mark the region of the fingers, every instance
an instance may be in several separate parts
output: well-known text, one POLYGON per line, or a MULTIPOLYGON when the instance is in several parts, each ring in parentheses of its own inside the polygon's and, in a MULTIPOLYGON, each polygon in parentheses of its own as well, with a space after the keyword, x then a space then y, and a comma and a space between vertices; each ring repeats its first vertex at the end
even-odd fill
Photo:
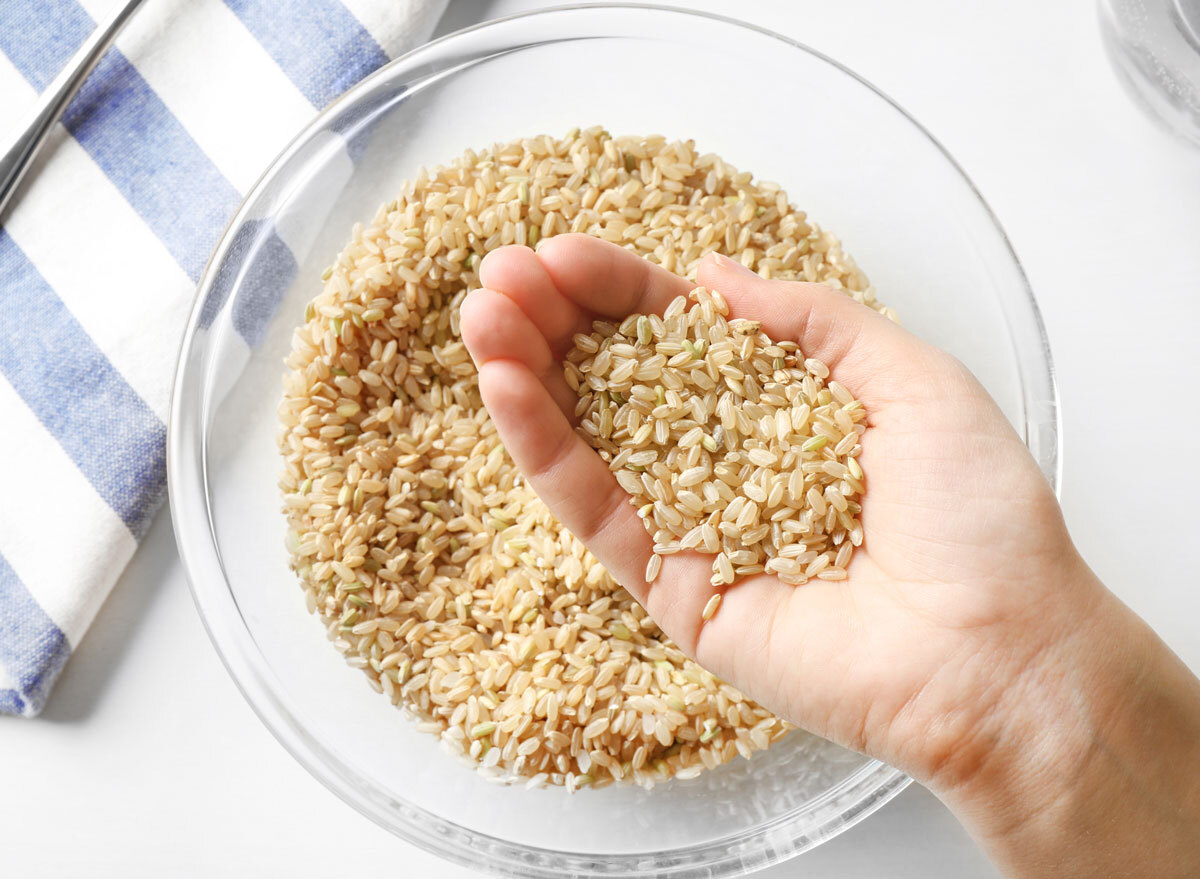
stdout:
MULTIPOLYGON (((764 280, 728 257, 711 254, 699 267, 698 284, 721 292, 729 302, 733 316, 761 321, 764 331, 774 339, 798 341, 806 355, 822 360, 850 390, 870 406, 910 396, 929 374, 928 365, 935 351, 879 313, 824 285, 800 282, 764 280)), ((526 248, 503 248, 485 259, 480 279, 511 296, 544 333, 554 354, 565 355, 573 333, 588 331, 593 314, 617 319, 632 313, 661 313, 674 297, 687 294, 694 284, 612 243, 581 234, 565 234, 545 240, 535 255, 526 248)))
POLYGON ((698 281, 702 286, 720 291, 729 303, 731 316, 761 321, 763 331, 774 340, 796 340, 805 355, 823 361, 841 382, 867 404, 887 402, 912 394, 912 382, 917 380, 916 367, 926 361, 932 349, 887 318, 838 291, 821 284, 763 279, 732 259, 711 253, 698 268, 698 281))
POLYGON ((576 303, 559 292, 547 271, 533 250, 523 246, 508 246, 488 253, 481 264, 479 274, 481 286, 502 293, 518 305, 536 328, 556 357, 561 359, 570 348, 572 338, 576 333, 591 331, 591 317, 576 303))
POLYGON ((532 488, 560 521, 594 553, 619 582, 636 595, 646 593, 643 575, 653 544, 625 493, 600 457, 581 439, 547 393, 542 383, 524 364, 514 360, 478 360, 481 397, 507 449, 532 488))
POLYGON ((461 333, 478 367, 481 395, 501 438, 530 485, 557 518, 580 539, 612 574, 686 650, 694 650, 701 631, 701 614, 713 591, 710 582, 712 558, 686 552, 665 558, 661 574, 652 588, 643 579, 654 544, 626 494, 602 459, 576 434, 572 426, 576 396, 565 383, 557 353, 569 347, 573 333, 590 329, 589 310, 597 302, 614 318, 634 310, 659 311, 692 285, 619 248, 591 238, 579 237, 566 248, 551 248, 548 266, 557 266, 562 280, 553 280, 530 250, 516 246, 492 252, 481 269, 481 279, 488 287, 471 292, 461 307, 461 333))
POLYGON ((819 581, 800 587, 788 586, 773 575, 755 575, 740 580, 725 589, 719 611, 696 631, 696 640, 690 644, 668 633, 703 666, 727 680, 752 690, 759 701, 765 701, 777 711, 783 702, 776 690, 783 676, 775 661, 782 660, 784 667, 799 664, 801 656, 771 657, 771 647, 777 640, 775 632, 779 620, 790 616, 787 611, 799 590, 830 585, 819 581))
MULTIPOLYGON (((478 359, 481 396, 506 448, 532 488, 563 525, 582 541, 614 578, 642 603, 658 624, 688 652, 695 651, 702 629, 702 611, 714 591, 709 584, 713 557, 688 552, 667 557, 653 587, 643 579, 654 544, 633 506, 603 460, 579 437, 548 394, 542 381, 521 361, 514 359, 483 360, 472 350, 478 359)), ((735 608, 759 593, 757 589, 741 591, 733 601, 735 608)), ((776 579, 763 577, 760 589, 785 590, 776 579)), ((724 641, 737 637, 731 626, 722 623, 724 641)))
POLYGON ((468 295, 460 308, 460 325, 462 336, 476 363, 506 360, 521 364, 537 379, 564 417, 573 420, 577 396, 566 383, 560 361, 551 351, 545 338, 525 311, 510 296, 488 289, 477 289, 468 295))
POLYGON ((674 274, 619 246, 584 234, 565 234, 546 239, 538 249, 537 256, 558 291, 586 311, 612 318, 622 318, 632 313, 661 313, 674 298, 687 295, 695 285, 686 279, 674 274))

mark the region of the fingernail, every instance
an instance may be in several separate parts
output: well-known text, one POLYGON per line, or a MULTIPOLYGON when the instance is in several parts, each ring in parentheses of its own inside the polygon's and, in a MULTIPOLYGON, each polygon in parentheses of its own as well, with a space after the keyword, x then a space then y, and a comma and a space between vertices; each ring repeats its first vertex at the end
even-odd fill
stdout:
POLYGON ((756 275, 753 271, 743 265, 739 262, 719 253, 714 252, 710 254, 716 266, 724 270, 741 273, 747 275, 756 275))

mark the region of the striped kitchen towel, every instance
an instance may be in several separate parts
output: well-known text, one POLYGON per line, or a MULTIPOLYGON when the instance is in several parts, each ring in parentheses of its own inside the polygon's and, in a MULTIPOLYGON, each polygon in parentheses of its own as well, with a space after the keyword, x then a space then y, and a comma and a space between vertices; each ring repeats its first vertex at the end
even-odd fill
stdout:
MULTIPOLYGON (((314 112, 377 67, 430 37, 446 0, 147 0, 70 106, 0 225, 0 504, 0 713, 36 715, 57 675, 136 547, 165 493, 165 421, 177 349, 199 275, 227 220, 267 164, 314 112)), ((84 39, 112 0, 0 0, 0 132, 11 129, 84 39)))

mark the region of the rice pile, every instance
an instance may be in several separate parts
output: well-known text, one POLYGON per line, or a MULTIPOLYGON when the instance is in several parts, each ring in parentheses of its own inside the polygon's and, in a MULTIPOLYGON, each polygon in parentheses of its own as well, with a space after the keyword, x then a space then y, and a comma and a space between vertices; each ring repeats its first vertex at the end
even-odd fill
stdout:
POLYGON ((575 230, 616 242, 680 274, 693 276, 700 257, 715 249, 767 276, 823 281, 882 311, 867 281, 833 236, 810 223, 777 185, 755 182, 713 154, 699 155, 691 142, 611 135, 595 127, 556 139, 544 135, 465 154, 447 167, 420 171, 399 196, 354 230, 294 335, 279 413, 288 547, 307 602, 349 664, 363 670, 370 685, 494 779, 579 786, 685 777, 765 747, 786 732, 786 724, 685 657, 529 489, 506 453, 480 400, 475 369, 459 335, 458 306, 477 281, 478 260, 491 249, 575 230))
MULTIPOLYGON (((863 493, 863 473, 857 461, 866 413, 845 387, 829 378, 826 364, 803 355, 795 341, 772 342, 752 320, 727 321, 728 305, 719 292, 697 288, 687 298, 675 298, 662 315, 631 315, 618 325, 597 321, 591 335, 578 334, 564 366, 567 382, 578 394, 579 432, 610 466, 654 539, 654 553, 646 569, 646 582, 656 579, 664 556, 690 549, 714 555, 712 585, 722 587, 745 575, 768 572, 795 586, 814 578, 844 580, 851 553, 863 540, 857 497, 863 493)), ((704 609, 704 619, 712 617, 722 600, 718 592, 704 609)))

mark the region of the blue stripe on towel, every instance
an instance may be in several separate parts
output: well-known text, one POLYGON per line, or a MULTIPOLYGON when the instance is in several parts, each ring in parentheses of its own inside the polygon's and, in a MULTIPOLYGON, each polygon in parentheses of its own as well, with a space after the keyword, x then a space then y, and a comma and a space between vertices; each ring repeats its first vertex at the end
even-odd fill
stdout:
POLYGON ((347 89, 389 60, 380 45, 339 0, 225 0, 226 4, 268 52, 287 76, 317 109, 322 108, 347 89))
POLYGON ((213 280, 213 286, 203 304, 199 322, 202 328, 210 327, 236 285, 240 293, 230 307, 230 318, 234 327, 251 348, 258 347, 285 292, 296 277, 298 266, 290 249, 278 235, 271 220, 246 220, 234 231, 229 251, 213 280))
POLYGON ((13 240, 0 227, 0 324, 20 336, 20 344, 0 344, 0 371, 135 536, 141 538, 162 495, 165 484, 165 427, 155 414, 120 375, 13 240))
MULTIPOLYGON (((62 122, 171 253, 190 278, 197 280, 219 235, 241 198, 140 74, 116 48, 107 53, 65 112, 62 122)), ((63 62, 61 46, 81 44, 94 25, 76 0, 48 0, 42 3, 5 2, 0 31, 0 48, 29 82, 39 88, 55 75, 63 62), (46 51, 29 51, 27 35, 32 33, 46 51)))
POLYGON ((283 295, 298 273, 298 265, 290 249, 278 235, 270 221, 253 221, 261 224, 254 246, 255 251, 244 271, 238 296, 232 304, 231 317, 234 326, 251 348, 257 347, 265 336, 266 328, 278 307, 283 295))
POLYGON ((347 154, 356 166, 377 134, 376 127, 382 123, 386 125, 389 118, 386 111, 410 97, 408 87, 401 85, 393 91, 373 94, 355 107, 346 107, 328 121, 330 129, 342 136, 346 144, 347 154))
POLYGON ((25 704, 20 695, 15 690, 7 689, 0 689, 0 714, 19 715, 24 712, 25 704))
POLYGON ((5 558, 0 554, 0 662, 19 689, 19 694, 9 690, 0 691, 0 713, 21 713, 26 702, 35 711, 40 710, 50 688, 70 653, 70 647, 63 633, 45 613, 29 593, 5 558), (15 698, 15 707, 9 704, 15 698))
POLYGON ((63 68, 94 26, 90 16, 77 2, 23 2, 19 0, 0 0, 0 48, 37 91, 42 91, 63 68))

